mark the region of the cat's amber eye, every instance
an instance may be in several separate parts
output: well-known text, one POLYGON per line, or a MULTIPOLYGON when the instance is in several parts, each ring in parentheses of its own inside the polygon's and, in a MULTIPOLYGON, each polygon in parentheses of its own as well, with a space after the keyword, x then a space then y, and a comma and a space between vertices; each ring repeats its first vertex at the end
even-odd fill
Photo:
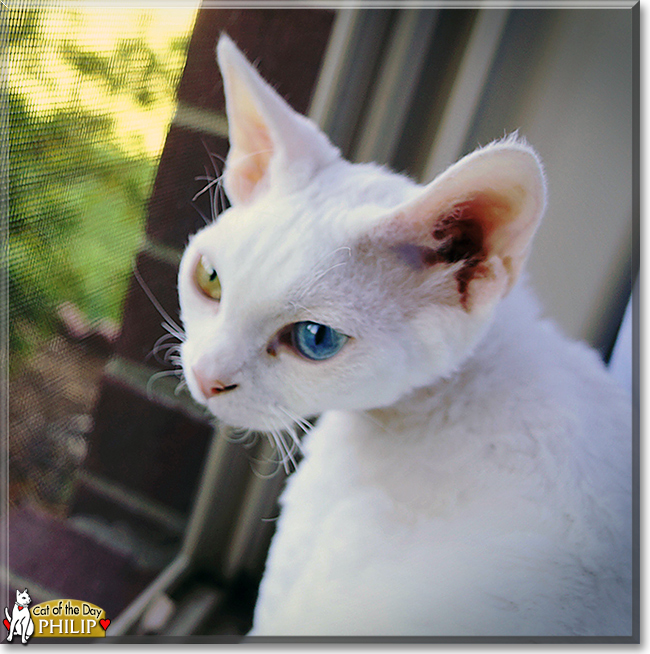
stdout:
POLYGON ((216 271, 204 255, 199 260, 195 272, 195 279, 198 287, 204 294, 212 299, 217 300, 221 300, 221 285, 216 271))

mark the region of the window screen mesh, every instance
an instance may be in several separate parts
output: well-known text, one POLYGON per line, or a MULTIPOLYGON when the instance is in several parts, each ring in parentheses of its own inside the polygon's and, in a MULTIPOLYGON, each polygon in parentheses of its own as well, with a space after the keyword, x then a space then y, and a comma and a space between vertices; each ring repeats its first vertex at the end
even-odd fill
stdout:
POLYGON ((3 114, 3 150, 8 168, 5 175, 4 254, 9 322, 9 501, 14 507, 28 501, 56 514, 65 515, 71 492, 72 474, 84 458, 100 374, 119 329, 124 297, 131 273, 133 257, 142 239, 148 197, 174 108, 175 91, 182 72, 196 7, 153 9, 49 6, 34 4, 2 8, 3 114))
MULTIPOLYGON (((28 587, 34 603, 64 597, 82 597, 117 617, 170 563, 180 547, 208 450, 213 442, 224 443, 216 463, 228 473, 218 506, 218 533, 207 533, 206 547, 195 558, 197 581, 223 584, 228 563, 228 598, 213 629, 246 632, 273 524, 259 518, 277 515, 274 495, 256 487, 248 450, 226 439, 215 438, 212 420, 183 392, 163 356, 168 345, 162 313, 178 321, 177 264, 187 239, 212 212, 208 193, 200 194, 215 162, 227 154, 222 84, 214 58, 214 43, 225 29, 254 60, 266 53, 262 73, 279 82, 298 110, 306 112, 327 43, 335 12, 326 10, 238 9, 134 9, 42 5, 2 8, 3 90, 6 158, 9 163, 5 252, 11 370, 9 381, 9 503, 1 527, 9 545, 0 562, 9 573, 0 588, 7 604, 19 586, 28 587), (240 521, 242 502, 250 500, 249 485, 255 486, 257 500, 240 521), (226 525, 252 536, 250 543, 233 541, 226 525)), ((179 607, 192 585, 173 590, 179 607)), ((271 482, 277 494, 281 476, 271 482)))

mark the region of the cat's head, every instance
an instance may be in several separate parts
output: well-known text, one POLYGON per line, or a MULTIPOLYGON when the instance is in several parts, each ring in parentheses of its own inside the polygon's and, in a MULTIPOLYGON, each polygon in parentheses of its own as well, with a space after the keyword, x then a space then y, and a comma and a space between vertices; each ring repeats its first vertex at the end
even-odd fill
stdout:
POLYGON ((27 588, 22 592, 19 590, 16 591, 16 602, 23 606, 28 606, 31 602, 31 596, 30 598, 27 588))
POLYGON ((488 327, 496 305, 516 282, 545 205, 545 185, 541 166, 532 148, 515 138, 495 143, 465 157, 425 187, 377 166, 348 163, 311 121, 293 111, 224 35, 218 44, 218 58, 224 80, 231 147, 222 178, 232 206, 191 239, 181 263, 179 282, 182 318, 187 335, 181 351, 184 373, 192 395, 228 424, 256 429, 281 428, 289 422, 288 415, 304 417, 332 409, 365 409, 389 406, 414 389, 451 374, 468 357, 488 327))

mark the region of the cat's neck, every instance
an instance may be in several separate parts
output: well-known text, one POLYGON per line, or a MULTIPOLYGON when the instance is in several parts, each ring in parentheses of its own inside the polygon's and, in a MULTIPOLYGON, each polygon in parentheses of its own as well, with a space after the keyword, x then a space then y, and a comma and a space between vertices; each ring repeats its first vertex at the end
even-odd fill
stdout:
POLYGON ((494 391, 489 379, 502 380, 510 377, 513 384, 515 376, 525 374, 525 365, 517 358, 520 350, 526 355, 526 344, 535 339, 540 324, 538 302, 526 283, 518 285, 498 307, 492 325, 467 359, 451 374, 428 385, 414 390, 389 407, 375 409, 365 412, 365 418, 376 425, 386 434, 397 433, 404 435, 412 434, 415 439, 420 434, 431 434, 430 429, 422 429, 423 424, 429 426, 455 419, 461 421, 466 417, 461 408, 470 394, 474 402, 480 402, 482 393, 486 398, 494 391))
POLYGON ((555 338, 537 318, 537 302, 525 287, 514 290, 499 308, 493 324, 469 358, 449 377, 414 390, 391 406, 364 411, 332 411, 321 416, 322 428, 315 430, 307 445, 307 459, 328 461, 333 471, 342 466, 349 471, 350 484, 380 486, 399 503, 424 512, 443 510, 463 488, 471 488, 476 481, 475 462, 482 459, 486 449, 494 448, 492 461, 495 466, 509 453, 528 446, 517 441, 518 424, 528 420, 529 407, 526 403, 526 395, 537 398, 546 391, 539 378, 530 382, 537 387, 529 393, 529 383, 532 367, 525 353, 526 347, 538 356, 530 342, 546 347, 541 343, 548 336, 552 342, 555 338), (508 402, 507 411, 494 411, 495 406, 501 408, 508 402))

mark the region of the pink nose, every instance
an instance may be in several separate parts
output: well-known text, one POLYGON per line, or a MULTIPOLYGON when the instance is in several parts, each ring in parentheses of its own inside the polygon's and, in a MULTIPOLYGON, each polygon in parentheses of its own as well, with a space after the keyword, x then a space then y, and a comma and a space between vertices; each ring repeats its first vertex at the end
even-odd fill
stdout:
POLYGON ((215 396, 237 388, 238 384, 228 384, 220 380, 218 380, 207 378, 199 371, 195 368, 193 368, 193 373, 195 378, 204 397, 208 399, 215 396))

